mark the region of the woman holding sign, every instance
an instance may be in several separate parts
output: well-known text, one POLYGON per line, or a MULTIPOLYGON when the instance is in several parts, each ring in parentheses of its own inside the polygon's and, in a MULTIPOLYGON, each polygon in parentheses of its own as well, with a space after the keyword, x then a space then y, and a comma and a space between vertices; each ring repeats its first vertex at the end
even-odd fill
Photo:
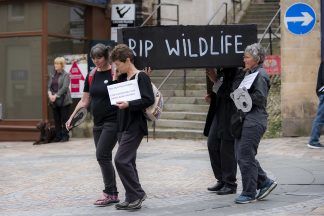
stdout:
POLYGON ((116 205, 116 208, 120 210, 127 210, 140 209, 143 201, 146 199, 146 195, 140 184, 136 166, 136 158, 137 150, 144 136, 148 134, 147 122, 143 110, 154 103, 154 96, 150 79, 146 73, 141 73, 134 65, 134 55, 132 50, 127 46, 123 44, 119 44, 113 49, 111 56, 112 60, 115 64, 118 72, 115 77, 116 81, 113 83, 120 82, 125 82, 131 80, 137 79, 139 91, 142 98, 129 101, 117 101, 116 105, 118 108, 118 127, 119 133, 118 137, 119 145, 115 158, 115 165, 126 192, 125 195, 125 202, 116 205))
POLYGON ((255 157, 256 156, 258 147, 261 139, 266 130, 268 113, 266 112, 267 98, 270 86, 270 80, 265 70, 262 66, 265 56, 265 51, 260 45, 255 43, 246 47, 244 54, 244 60, 246 75, 257 73, 256 77, 252 83, 251 87, 247 90, 252 100, 252 106, 251 110, 245 113, 245 117, 243 125, 242 133, 240 138, 236 139, 235 144, 235 153, 237 162, 241 171, 243 188, 241 195, 235 199, 235 203, 243 204, 252 202, 256 200, 262 200, 277 186, 276 182, 268 178, 266 174, 255 157), (259 190, 258 194, 255 193, 259 190))
POLYGON ((114 167, 112 163, 112 151, 117 141, 117 107, 110 104, 110 101, 107 89, 108 82, 112 80, 113 75, 111 67, 109 63, 109 48, 103 44, 97 44, 90 50, 90 55, 94 64, 97 67, 87 75, 84 85, 83 95, 76 107, 69 120, 67 121, 66 126, 69 130, 72 126, 70 121, 80 108, 87 108, 91 103, 91 112, 93 116, 93 133, 96 150, 96 157, 102 172, 103 180, 105 188, 104 188, 102 197, 95 201, 93 205, 102 206, 106 206, 110 204, 119 202, 114 167))

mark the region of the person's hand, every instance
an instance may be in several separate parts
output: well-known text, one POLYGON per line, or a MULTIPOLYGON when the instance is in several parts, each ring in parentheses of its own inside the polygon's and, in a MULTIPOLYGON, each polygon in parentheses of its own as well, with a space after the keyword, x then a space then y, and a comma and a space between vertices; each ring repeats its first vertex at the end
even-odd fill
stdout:
POLYGON ((211 98, 210 94, 207 94, 204 99, 205 99, 205 100, 209 105, 211 102, 211 98))
POLYGON ((215 83, 217 79, 217 70, 213 68, 206 68, 206 74, 211 81, 215 83))
POLYGON ((151 68, 150 67, 146 67, 145 66, 144 71, 148 76, 151 76, 152 72, 151 68))
POLYGON ((124 101, 120 102, 116 102, 116 106, 120 109, 125 109, 129 107, 129 103, 127 101, 124 101))
POLYGON ((72 128, 71 123, 72 118, 70 117, 66 123, 65 122, 65 126, 68 131, 72 128))

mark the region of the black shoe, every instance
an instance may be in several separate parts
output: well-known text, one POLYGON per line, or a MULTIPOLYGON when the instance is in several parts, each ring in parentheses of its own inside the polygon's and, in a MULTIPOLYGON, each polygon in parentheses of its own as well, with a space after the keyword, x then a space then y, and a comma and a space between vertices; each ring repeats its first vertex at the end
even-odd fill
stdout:
POLYGON ((55 142, 60 142, 61 140, 61 138, 59 137, 54 137, 56 138, 52 141, 55 142))
POLYGON ((69 137, 64 137, 59 141, 62 142, 68 142, 69 141, 69 137))
POLYGON ((213 186, 211 187, 206 188, 208 189, 206 190, 213 191, 219 191, 222 187, 223 189, 224 183, 219 181, 213 186))
POLYGON ((148 197, 147 196, 145 193, 144 196, 141 198, 133 202, 129 203, 128 208, 127 206, 128 210, 136 209, 140 209, 144 200, 148 197))
POLYGON ((217 191, 216 193, 219 195, 225 195, 232 194, 236 194, 236 189, 234 188, 232 188, 225 186, 224 187, 217 191))
POLYGON ((127 210, 128 207, 130 203, 125 201, 126 202, 119 203, 115 205, 115 208, 118 210, 127 210))

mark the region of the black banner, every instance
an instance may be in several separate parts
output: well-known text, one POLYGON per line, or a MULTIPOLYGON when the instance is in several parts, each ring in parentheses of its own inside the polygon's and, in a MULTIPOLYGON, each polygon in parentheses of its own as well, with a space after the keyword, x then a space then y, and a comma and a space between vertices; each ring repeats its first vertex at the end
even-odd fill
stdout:
POLYGON ((140 69, 149 66, 154 69, 198 68, 215 67, 235 67, 242 66, 243 62, 243 53, 246 46, 257 42, 257 26, 253 24, 247 25, 228 25, 206 26, 163 26, 147 27, 125 28, 118 30, 118 42, 127 44, 134 52, 135 56, 135 65, 140 69))

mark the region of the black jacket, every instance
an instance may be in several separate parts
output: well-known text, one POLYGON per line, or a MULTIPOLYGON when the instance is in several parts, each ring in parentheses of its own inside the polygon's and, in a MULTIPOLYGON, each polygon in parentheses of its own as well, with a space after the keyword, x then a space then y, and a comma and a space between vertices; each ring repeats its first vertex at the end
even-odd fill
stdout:
MULTIPOLYGON (((132 101, 129 101, 129 107, 125 109, 118 110, 117 115, 117 120, 118 128, 119 132, 122 132, 130 130, 140 130, 145 134, 143 135, 148 135, 147 121, 144 115, 144 111, 147 107, 151 106, 154 102, 155 97, 154 96, 150 78, 143 72, 138 74, 138 83, 141 96, 141 99, 136 100, 132 101)), ((122 82, 127 81, 127 77, 125 73, 119 77, 117 82, 122 82)), ((135 79, 135 74, 131 79, 135 79)))
POLYGON ((230 97, 230 94, 233 90, 233 83, 237 76, 237 72, 238 72, 236 68, 228 68, 230 69, 225 69, 218 75, 223 77, 223 82, 217 93, 218 94, 212 93, 211 96, 211 102, 207 116, 206 122, 204 130, 204 136, 208 136, 211 125, 213 121, 216 121, 217 126, 216 127, 218 137, 223 139, 232 140, 234 139, 230 132, 230 122, 231 116, 235 113, 236 109, 234 103, 230 97))
POLYGON ((319 92, 319 89, 324 86, 324 67, 323 65, 324 61, 322 61, 319 68, 318 73, 317 82, 316 89, 316 93, 319 97, 322 94, 324 94, 324 91, 319 92))

